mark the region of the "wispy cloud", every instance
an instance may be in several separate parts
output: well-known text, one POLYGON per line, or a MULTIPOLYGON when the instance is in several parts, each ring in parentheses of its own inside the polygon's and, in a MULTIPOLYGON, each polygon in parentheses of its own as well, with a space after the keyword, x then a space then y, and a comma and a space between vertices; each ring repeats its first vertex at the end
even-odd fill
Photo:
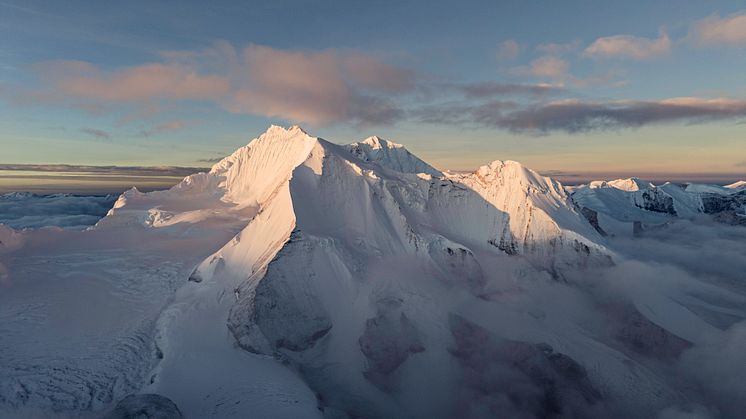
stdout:
POLYGON ((225 157, 216 157, 212 158, 208 158, 198 159, 197 162, 200 163, 204 163, 213 164, 218 162, 222 160, 225 157))
POLYGON ((80 131, 81 132, 88 135, 100 140, 108 140, 112 138, 112 135, 108 132, 100 129, 88 128, 81 128, 80 131))
POLYGON ((140 134, 141 136, 148 137, 169 132, 182 130, 194 125, 194 121, 178 120, 172 120, 174 121, 169 121, 158 124, 148 129, 142 130, 140 134))
POLYGON ((558 56, 562 55, 576 52, 580 46, 580 41, 576 41, 561 43, 549 43, 539 44, 536 48, 536 50, 549 55, 558 56))
POLYGON ((475 82, 473 83, 455 83, 443 85, 443 87, 460 92, 468 98, 483 98, 499 96, 544 96, 562 93, 566 90, 561 86, 544 83, 510 83, 488 82, 475 82))
POLYGON ((532 61, 526 70, 527 72, 535 77, 542 79, 547 79, 562 80, 567 77, 569 68, 569 62, 556 56, 548 55, 536 59, 532 61))
POLYGON ((695 45, 700 46, 735 45, 746 46, 746 9, 724 17, 714 15, 701 20, 692 25, 689 34, 689 38, 695 45))
POLYGON ((511 61, 517 58, 520 53, 521 49, 520 44, 514 40, 510 39, 512 40, 507 40, 501 43, 498 49, 496 56, 499 61, 511 61))
POLYGON ((583 55, 596 58, 614 58, 619 57, 639 60, 643 60, 670 54, 672 42, 665 31, 661 31, 658 39, 651 39, 627 35, 619 35, 599 38, 595 41, 583 51, 583 55))
POLYGON ((195 69, 173 63, 150 63, 114 71, 105 71, 90 63, 79 61, 55 61, 36 64, 36 69, 43 79, 51 84, 50 96, 62 96, 101 101, 108 103, 135 103, 166 99, 209 99, 218 97, 226 93, 230 86, 228 80, 220 75, 199 74, 195 69))

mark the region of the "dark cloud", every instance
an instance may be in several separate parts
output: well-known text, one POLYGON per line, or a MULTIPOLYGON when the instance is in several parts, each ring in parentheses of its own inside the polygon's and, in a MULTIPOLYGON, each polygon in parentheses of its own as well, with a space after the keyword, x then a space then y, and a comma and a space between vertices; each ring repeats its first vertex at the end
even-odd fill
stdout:
POLYGON ((206 163, 213 164, 218 162, 222 160, 225 157, 216 157, 212 158, 208 158, 198 159, 197 162, 200 163, 206 163))
POLYGON ((522 95, 541 96, 558 94, 564 92, 564 87, 548 84, 532 84, 510 83, 484 82, 452 84, 446 86, 461 93, 468 98, 482 99, 497 96, 518 96, 522 95))
POLYGON ((416 115, 424 122, 457 123, 501 128, 518 133, 541 134, 552 132, 578 133, 602 130, 614 130, 666 123, 699 123, 718 120, 741 119, 746 118, 746 101, 727 99, 674 98, 660 101, 633 101, 587 102, 575 100, 566 100, 523 106, 506 106, 505 102, 489 102, 475 105, 467 104, 452 104, 435 107, 425 107, 417 111, 416 115))
POLYGON ((511 101, 492 101, 476 105, 458 101, 432 105, 426 105, 410 111, 409 115, 421 122, 439 124, 451 124, 469 126, 482 126, 491 125, 491 122, 495 115, 500 115, 505 112, 519 108, 520 103, 511 101))

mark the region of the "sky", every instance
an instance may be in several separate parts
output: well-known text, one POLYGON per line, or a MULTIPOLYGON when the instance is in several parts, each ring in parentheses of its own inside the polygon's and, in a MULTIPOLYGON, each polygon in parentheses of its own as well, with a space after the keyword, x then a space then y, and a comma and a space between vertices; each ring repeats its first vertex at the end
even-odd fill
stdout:
POLYGON ((406 145, 411 151, 440 169, 470 170, 496 159, 517 160, 534 169, 559 176, 588 172, 611 176, 686 174, 727 179, 746 177, 746 6, 743 1, 437 1, 269 1, 265 2, 143 1, 120 2, 0 0, 0 164, 206 167, 263 132, 271 124, 299 124, 311 134, 339 143, 350 143, 374 134, 406 145))

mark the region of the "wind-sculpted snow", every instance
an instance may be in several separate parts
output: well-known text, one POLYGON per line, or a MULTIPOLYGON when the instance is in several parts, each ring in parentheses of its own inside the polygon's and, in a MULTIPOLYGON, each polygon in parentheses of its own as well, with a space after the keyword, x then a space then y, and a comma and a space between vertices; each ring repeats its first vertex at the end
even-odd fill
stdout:
POLYGON ((0 370, 0 415, 46 414, 103 416, 134 408, 177 411, 188 417, 348 418, 615 417, 653 418, 690 413, 735 419, 744 408, 742 347, 746 320, 746 286, 743 281, 746 235, 744 229, 694 217, 710 205, 727 205, 729 212, 737 212, 739 192, 728 193, 726 202, 670 184, 656 186, 634 179, 593 184, 570 195, 561 184, 512 161, 495 161, 469 174, 443 174, 398 145, 375 137, 343 147, 309 135, 301 129, 275 127, 216 164, 208 173, 193 174, 168 191, 142 193, 133 188, 121 195, 108 215, 87 232, 15 231, 0 225, 0 370), (637 235, 617 233, 636 224, 637 235))

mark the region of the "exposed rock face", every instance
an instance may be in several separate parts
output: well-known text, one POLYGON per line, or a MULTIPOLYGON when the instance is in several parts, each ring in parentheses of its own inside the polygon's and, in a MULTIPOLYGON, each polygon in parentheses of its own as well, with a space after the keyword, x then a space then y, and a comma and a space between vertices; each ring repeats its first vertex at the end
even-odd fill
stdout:
POLYGON ((729 195, 711 194, 703 194, 702 197, 704 212, 710 214, 714 214, 728 211, 741 212, 743 213, 746 205, 746 190, 729 195))
POLYGON ((683 351, 691 347, 691 343, 671 333, 650 321, 640 313, 634 306, 616 304, 608 306, 605 310, 610 319, 609 324, 616 325, 612 333, 617 341, 623 345, 626 349, 638 354, 663 359, 677 359, 683 351))
POLYGON ((119 402, 113 411, 106 415, 104 419, 180 419, 184 417, 176 405, 169 399, 163 396, 156 394, 134 394, 126 397, 119 402))
POLYGON ((596 230, 603 236, 607 236, 607 234, 599 224, 598 217, 598 212, 586 207, 581 208, 581 213, 596 230))
POLYGON ((266 277, 257 287, 254 301, 255 319, 259 328, 275 348, 300 351, 310 348, 318 340, 328 333, 332 327, 332 322, 318 298, 313 279, 315 273, 308 269, 311 262, 312 249, 316 242, 297 239, 287 245, 278 256, 290 258, 299 257, 304 260, 297 264, 271 264, 266 277))
POLYGON ((670 214, 671 215, 677 215, 674 205, 673 197, 658 189, 650 188, 645 190, 640 191, 639 196, 635 194, 635 205, 648 211, 670 214))

